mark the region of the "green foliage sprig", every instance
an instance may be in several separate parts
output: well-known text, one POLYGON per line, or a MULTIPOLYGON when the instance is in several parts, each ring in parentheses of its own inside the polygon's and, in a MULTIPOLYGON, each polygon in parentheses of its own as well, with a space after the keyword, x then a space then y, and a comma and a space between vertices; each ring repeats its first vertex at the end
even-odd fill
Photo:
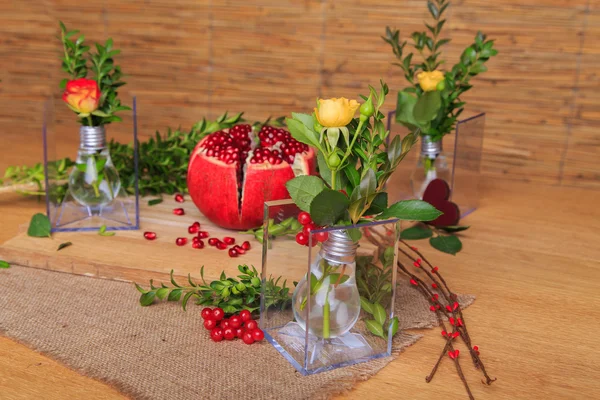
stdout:
MULTIPOLYGON (((181 285, 176 282, 173 275, 175 271, 171 270, 170 277, 171 287, 165 285, 155 286, 151 279, 150 288, 146 290, 136 283, 135 288, 141 293, 140 302, 141 306, 150 306, 155 299, 180 302, 185 312, 189 300, 193 298, 197 305, 201 305, 222 308, 226 314, 234 314, 244 310, 252 312, 257 311, 260 307, 261 278, 259 273, 255 268, 239 264, 238 269, 241 274, 237 278, 227 277, 222 271, 220 279, 207 283, 204 278, 204 266, 200 272, 202 283, 198 284, 188 274, 188 285, 181 285)), ((265 307, 278 307, 282 310, 289 305, 291 301, 289 294, 290 288, 286 287, 287 281, 283 281, 279 287, 281 277, 276 279, 269 277, 265 284, 265 307)))
MULTIPOLYGON (((273 239, 277 237, 289 236, 294 235, 301 231, 303 226, 299 223, 296 217, 291 217, 284 220, 279 223, 275 223, 275 219, 270 219, 268 225, 269 239, 273 239)), ((262 227, 258 228, 252 229, 241 233, 252 234, 255 238, 255 239, 261 243, 263 243, 264 239, 264 231, 262 227)))
MULTIPOLYGON (((69 31, 63 23, 59 21, 61 30, 61 41, 63 46, 62 69, 69 74, 71 80, 87 77, 88 72, 92 72, 93 78, 97 83, 101 94, 98 109, 92 112, 89 118, 80 118, 82 125, 96 126, 103 125, 123 120, 114 113, 130 110, 128 106, 122 105, 118 97, 117 89, 126 84, 122 79, 123 75, 120 67, 115 64, 114 58, 121 51, 113 48, 113 41, 110 37, 103 45, 95 43, 95 53, 90 52, 90 47, 84 44, 85 35, 78 35, 79 31, 75 30, 69 31)), ((60 87, 64 90, 69 79, 63 79, 60 83, 60 87)))
POLYGON ((470 226, 452 226, 436 227, 424 224, 419 224, 401 231, 400 238, 404 240, 417 240, 428 239, 431 246, 436 249, 445 253, 455 255, 462 250, 462 242, 456 233, 467 230, 470 226))
POLYGON ((449 43, 451 39, 440 37, 446 21, 444 14, 451 2, 447 0, 428 0, 427 4, 429 12, 434 21, 432 25, 426 23, 426 31, 411 33, 412 47, 419 53, 406 52, 408 41, 400 41, 400 32, 386 27, 386 34, 382 39, 390 45, 395 56, 399 62, 393 63, 402 69, 404 76, 411 86, 399 92, 395 119, 413 131, 418 128, 422 135, 430 135, 435 142, 454 129, 457 119, 464 110, 465 102, 461 100, 461 96, 473 87, 469 81, 476 76, 487 71, 486 62, 498 53, 494 46, 494 40, 488 40, 485 34, 478 32, 473 43, 464 50, 458 63, 444 73, 444 79, 438 85, 437 90, 425 91, 416 79, 420 72, 433 72, 445 64, 445 60, 441 59, 443 46, 449 43), (431 112, 422 112, 425 107, 431 112))

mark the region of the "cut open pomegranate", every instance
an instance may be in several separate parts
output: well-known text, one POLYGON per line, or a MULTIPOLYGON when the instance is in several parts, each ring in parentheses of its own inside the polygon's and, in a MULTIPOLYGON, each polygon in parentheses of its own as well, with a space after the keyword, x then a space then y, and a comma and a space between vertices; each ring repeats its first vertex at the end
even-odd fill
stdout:
POLYGON ((264 125, 256 137, 250 125, 236 125, 230 129, 216 132, 203 139, 195 148, 190 158, 187 180, 189 193, 194 203, 205 216, 214 223, 224 228, 244 230, 260 226, 262 222, 264 202, 290 198, 284 183, 296 176, 303 175, 316 174, 315 152, 310 147, 295 140, 286 130, 264 125))

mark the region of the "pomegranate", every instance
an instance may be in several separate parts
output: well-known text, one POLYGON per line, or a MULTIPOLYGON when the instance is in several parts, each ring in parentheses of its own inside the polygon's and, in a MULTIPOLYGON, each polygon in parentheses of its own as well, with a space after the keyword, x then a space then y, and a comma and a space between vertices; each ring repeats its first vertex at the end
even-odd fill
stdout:
POLYGON ((316 159, 314 151, 308 146, 297 141, 285 130, 264 125, 256 138, 250 125, 236 125, 230 129, 216 132, 204 138, 193 151, 189 163, 187 180, 189 193, 194 203, 205 216, 214 223, 224 228, 240 230, 244 230, 260 226, 262 222, 264 201, 290 198, 284 183, 296 176, 316 173, 316 159))

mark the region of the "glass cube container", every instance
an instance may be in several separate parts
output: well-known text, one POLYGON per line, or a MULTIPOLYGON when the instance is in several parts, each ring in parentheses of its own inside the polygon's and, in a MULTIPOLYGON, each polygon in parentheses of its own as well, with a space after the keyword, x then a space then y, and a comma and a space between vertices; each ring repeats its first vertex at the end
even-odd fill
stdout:
POLYGON ((314 374, 391 355, 395 289, 397 271, 395 267, 400 228, 398 220, 377 221, 349 227, 331 227, 310 231, 307 246, 297 244, 294 233, 287 236, 271 236, 269 232, 282 223, 295 219, 300 211, 291 200, 265 202, 265 213, 263 249, 260 327, 264 330, 266 339, 303 375, 314 374), (284 304, 272 304, 273 279, 280 287, 285 281, 290 300, 284 304))
MULTIPOLYGON (((447 135, 443 138, 442 151, 439 156, 438 164, 442 165, 442 171, 438 177, 445 180, 450 188, 450 200, 459 206, 461 217, 465 217, 476 209, 479 204, 479 186, 485 122, 485 114, 483 113, 457 122, 454 134, 447 135)), ((395 202, 401 200, 418 197, 415 188, 422 192, 424 188, 420 184, 416 185, 414 179, 415 175, 424 175, 418 170, 423 168, 422 156, 420 158, 420 150, 421 144, 417 143, 414 148, 400 165, 388 184, 389 202, 395 202)), ((388 114, 388 123, 387 128, 391 131, 389 138, 406 130, 405 126, 395 123, 395 112, 393 111, 388 114)))
MULTIPOLYGON (((132 104, 133 113, 131 142, 132 162, 125 166, 128 170, 128 182, 124 182, 126 176, 121 176, 121 181, 117 190, 111 193, 111 200, 96 207, 84 204, 73 195, 69 181, 80 165, 74 165, 73 160, 81 155, 82 147, 69 149, 69 161, 65 161, 64 157, 59 157, 57 148, 60 143, 61 147, 66 142, 57 138, 55 119, 55 102, 51 99, 45 102, 42 132, 44 151, 44 163, 46 206, 47 214, 51 222, 52 232, 98 231, 104 225, 107 231, 126 230, 139 230, 138 155, 137 124, 137 104, 134 96, 132 104), (129 187, 129 191, 124 189, 125 183, 129 187)), ((111 158, 105 159, 109 148, 108 143, 102 155, 102 164, 104 169, 109 167, 121 175, 119 171, 112 166, 111 158)), ((79 126, 73 123, 72 134, 77 135, 79 126)), ((108 125, 109 131, 112 125, 108 125)))

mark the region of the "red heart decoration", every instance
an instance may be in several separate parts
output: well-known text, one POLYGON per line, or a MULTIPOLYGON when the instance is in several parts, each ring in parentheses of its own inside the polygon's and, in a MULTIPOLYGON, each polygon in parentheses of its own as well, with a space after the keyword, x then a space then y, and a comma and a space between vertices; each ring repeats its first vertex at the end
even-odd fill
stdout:
POLYGON ((454 203, 448 200, 451 193, 448 183, 441 179, 434 179, 428 185, 423 195, 423 201, 427 202, 443 213, 441 216, 434 220, 426 223, 435 226, 449 226, 458 225, 460 218, 460 211, 458 206, 454 203))

